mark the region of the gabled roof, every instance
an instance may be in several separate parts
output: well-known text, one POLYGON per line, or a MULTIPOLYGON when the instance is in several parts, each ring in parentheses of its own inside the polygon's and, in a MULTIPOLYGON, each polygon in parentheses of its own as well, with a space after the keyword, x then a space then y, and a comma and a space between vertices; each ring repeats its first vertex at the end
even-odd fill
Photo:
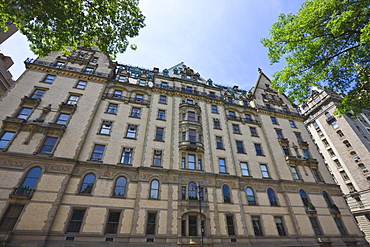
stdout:
MULTIPOLYGON (((255 94, 257 89, 260 89, 267 90, 271 84, 271 80, 263 73, 261 69, 258 69, 259 73, 259 75, 254 85, 251 90, 253 95, 255 94)), ((274 89, 269 89, 272 90, 274 89)))
POLYGON ((173 66, 168 69, 164 69, 163 71, 159 73, 161 75, 170 77, 179 78, 196 82, 209 85, 214 86, 212 81, 213 80, 209 79, 208 80, 201 76, 199 72, 197 72, 183 62, 181 62, 173 66))

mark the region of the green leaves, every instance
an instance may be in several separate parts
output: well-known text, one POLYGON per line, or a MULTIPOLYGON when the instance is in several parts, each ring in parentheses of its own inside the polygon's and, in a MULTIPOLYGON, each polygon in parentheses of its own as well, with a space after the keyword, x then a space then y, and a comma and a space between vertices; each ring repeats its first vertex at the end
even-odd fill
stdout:
POLYGON ((350 110, 358 111, 359 107, 370 108, 370 101, 365 101, 368 97, 363 96, 358 99, 359 93, 364 94, 364 88, 361 83, 366 77, 359 75, 356 65, 360 65, 366 73, 370 64, 370 47, 369 43, 370 37, 370 5, 368 0, 307 0, 302 5, 299 12, 295 15, 291 14, 283 14, 279 16, 278 22, 274 23, 270 32, 270 36, 261 40, 262 44, 268 48, 268 55, 271 63, 278 63, 283 59, 287 62, 284 68, 274 74, 273 86, 282 92, 286 92, 291 99, 300 103, 306 99, 310 92, 312 86, 330 89, 338 93, 348 93, 339 108, 340 113, 350 110), (357 99, 351 99, 356 95, 357 99), (361 84, 361 89, 357 86, 361 84), (346 103, 346 108, 342 105, 346 103))
POLYGON ((40 56, 47 56, 50 52, 61 51, 68 52, 65 46, 69 46, 75 48, 78 46, 91 47, 95 45, 103 52, 109 54, 113 59, 117 53, 123 53, 127 48, 129 44, 128 38, 137 36, 140 29, 145 26, 144 22, 145 18, 140 10, 138 6, 138 0, 56 0, 52 1, 32 0, 33 1, 26 0, 10 1, 0 0, 0 29, 6 29, 6 21, 10 21, 16 25, 22 34, 26 35, 31 44, 30 46, 31 50, 40 56))

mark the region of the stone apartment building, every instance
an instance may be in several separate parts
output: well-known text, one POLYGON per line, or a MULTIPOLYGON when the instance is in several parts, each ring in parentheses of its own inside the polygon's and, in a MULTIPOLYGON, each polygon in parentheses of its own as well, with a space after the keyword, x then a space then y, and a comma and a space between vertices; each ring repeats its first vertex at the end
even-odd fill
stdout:
POLYGON ((80 48, 67 57, 57 52, 41 59, 25 61, 27 70, 1 98, 0 107, 1 128, 0 133, 0 239, 4 246, 205 246, 363 246, 367 244, 338 187, 334 182, 304 125, 304 119, 284 96, 269 88, 270 82, 261 70, 253 88, 248 91, 216 85, 211 79, 206 79, 184 63, 165 69, 146 69, 112 62, 106 55, 92 49, 80 48))
POLYGON ((361 229, 365 234, 368 241, 370 240, 370 170, 370 110, 365 110, 354 119, 352 119, 350 114, 337 117, 333 114, 336 104, 341 101, 341 96, 326 90, 315 90, 306 104, 302 105, 300 109, 303 115, 307 117, 306 124, 319 149, 325 160, 328 169, 341 189, 347 202, 361 229))

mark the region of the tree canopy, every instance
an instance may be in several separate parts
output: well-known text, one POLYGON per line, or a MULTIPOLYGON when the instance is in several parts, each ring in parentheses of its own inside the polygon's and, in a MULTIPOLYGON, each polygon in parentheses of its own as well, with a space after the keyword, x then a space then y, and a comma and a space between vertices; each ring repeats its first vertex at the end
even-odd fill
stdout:
MULTIPOLYGON (((46 0, 0 0, 0 30, 7 30, 6 23, 10 22, 15 24, 21 33, 25 35, 31 43, 30 47, 33 52, 40 56, 45 56, 54 51, 61 51, 68 53, 66 46, 77 48, 77 46, 90 47, 96 45, 100 51, 109 54, 113 59, 117 53, 121 53, 125 51, 129 44, 128 38, 137 36, 140 29, 145 26, 144 21, 145 18, 138 6, 139 0, 54 0, 50 1, 46 0)), ((136 47, 132 45, 133 50, 136 47)))
POLYGON ((262 39, 262 44, 268 48, 268 54, 271 64, 280 62, 283 58, 287 62, 282 70, 274 73, 272 85, 281 92, 286 92, 293 101, 303 102, 309 95, 312 87, 325 88, 344 95, 343 101, 337 106, 337 113, 346 113, 352 109, 356 116, 362 109, 370 107, 370 83, 369 79, 370 51, 370 0, 306 0, 301 6, 297 14, 280 14, 277 22, 273 24, 269 37, 262 39))

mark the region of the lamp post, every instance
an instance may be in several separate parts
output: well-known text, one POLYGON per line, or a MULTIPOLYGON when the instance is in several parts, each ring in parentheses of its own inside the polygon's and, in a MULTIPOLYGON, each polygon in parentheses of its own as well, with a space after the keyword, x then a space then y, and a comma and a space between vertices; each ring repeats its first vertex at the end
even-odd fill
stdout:
POLYGON ((204 186, 202 186, 198 185, 198 196, 200 215, 200 220, 201 236, 201 247, 205 246, 204 245, 204 238, 203 240, 204 232, 204 227, 202 219, 202 202, 204 198, 203 195, 204 192, 207 192, 207 188, 204 186))

